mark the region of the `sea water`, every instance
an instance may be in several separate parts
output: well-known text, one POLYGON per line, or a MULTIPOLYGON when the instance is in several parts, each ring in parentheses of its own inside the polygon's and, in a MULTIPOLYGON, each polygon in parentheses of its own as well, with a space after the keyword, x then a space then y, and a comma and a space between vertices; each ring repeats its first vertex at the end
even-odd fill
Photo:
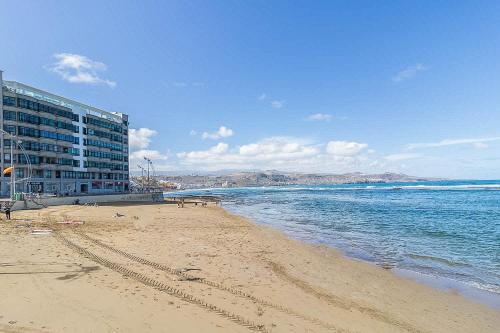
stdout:
POLYGON ((452 281, 458 284, 443 283, 450 287, 461 285, 488 292, 489 303, 500 304, 500 180, 490 181, 451 181, 404 183, 264 187, 213 189, 182 192, 182 195, 193 194, 214 195, 223 196, 223 206, 229 211, 249 218, 259 223, 272 226, 284 231, 291 236, 309 242, 329 245, 339 249, 348 256, 369 261, 387 268, 420 276, 419 280, 452 281))

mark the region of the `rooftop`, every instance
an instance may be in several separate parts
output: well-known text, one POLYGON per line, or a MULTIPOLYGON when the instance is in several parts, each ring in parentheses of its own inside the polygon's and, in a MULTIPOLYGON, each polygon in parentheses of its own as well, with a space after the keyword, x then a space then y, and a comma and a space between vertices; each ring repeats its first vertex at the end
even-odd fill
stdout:
POLYGON ((34 98, 38 100, 73 109, 76 107, 81 108, 91 115, 92 115, 122 124, 123 113, 110 112, 87 105, 76 101, 53 94, 15 81, 9 81, 3 80, 3 86, 8 90, 14 93, 20 94, 34 98))

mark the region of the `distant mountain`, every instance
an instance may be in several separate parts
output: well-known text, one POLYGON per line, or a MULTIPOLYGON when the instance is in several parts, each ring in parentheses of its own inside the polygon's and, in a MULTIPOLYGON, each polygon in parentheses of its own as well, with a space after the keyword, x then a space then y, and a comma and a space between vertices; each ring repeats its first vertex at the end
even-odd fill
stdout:
POLYGON ((179 188, 191 189, 195 188, 238 187, 273 186, 296 185, 344 184, 355 183, 377 183, 400 182, 409 182, 438 180, 434 178, 416 177, 403 174, 392 173, 372 174, 364 174, 359 172, 342 174, 326 174, 304 173, 282 172, 273 170, 267 171, 254 171, 236 172, 228 174, 210 175, 171 175, 157 176, 156 179, 161 182, 167 182, 173 184, 177 184, 179 188))

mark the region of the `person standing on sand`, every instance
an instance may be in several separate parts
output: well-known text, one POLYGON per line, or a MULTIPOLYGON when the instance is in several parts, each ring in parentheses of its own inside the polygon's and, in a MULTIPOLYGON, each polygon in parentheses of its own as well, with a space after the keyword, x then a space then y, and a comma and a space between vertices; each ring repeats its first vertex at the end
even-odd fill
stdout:
POLYGON ((10 214, 11 210, 10 212, 10 207, 8 206, 6 206, 5 211, 6 219, 9 220, 11 219, 10 214))

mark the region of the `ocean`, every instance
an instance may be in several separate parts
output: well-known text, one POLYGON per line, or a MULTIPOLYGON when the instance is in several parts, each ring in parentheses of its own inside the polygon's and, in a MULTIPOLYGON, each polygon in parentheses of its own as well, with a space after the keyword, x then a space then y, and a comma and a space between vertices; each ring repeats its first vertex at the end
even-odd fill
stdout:
POLYGON ((453 289, 473 297, 482 298, 496 306, 500 306, 500 180, 489 181, 475 180, 405 183, 361 184, 337 185, 227 188, 186 191, 165 194, 166 196, 196 194, 223 196, 223 207, 233 213, 247 217, 260 224, 272 226, 285 232, 292 237, 312 243, 329 245, 338 249, 348 256, 371 262, 400 273, 444 288, 453 289))

